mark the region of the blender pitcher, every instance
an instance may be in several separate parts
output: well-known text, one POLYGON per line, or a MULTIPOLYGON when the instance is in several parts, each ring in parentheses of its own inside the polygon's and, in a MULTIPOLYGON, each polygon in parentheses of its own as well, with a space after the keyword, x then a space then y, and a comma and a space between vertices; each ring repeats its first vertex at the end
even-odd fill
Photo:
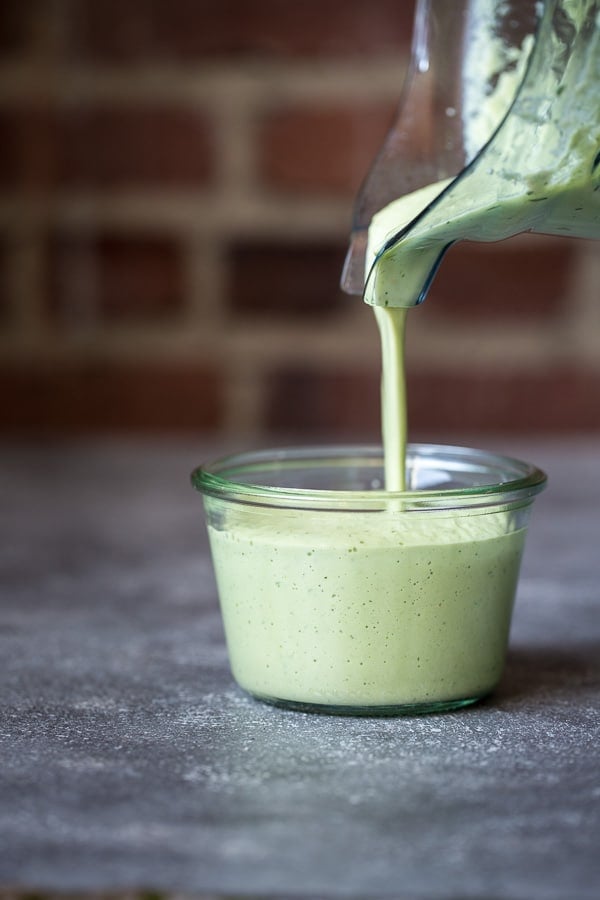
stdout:
POLYGON ((589 0, 548 0, 542 3, 487 0, 420 0, 417 7, 411 65, 398 116, 356 200, 352 240, 341 282, 346 292, 363 293, 365 301, 375 306, 413 306, 423 301, 445 251, 457 240, 495 241, 526 231, 590 238, 600 237, 600 3, 589 0))

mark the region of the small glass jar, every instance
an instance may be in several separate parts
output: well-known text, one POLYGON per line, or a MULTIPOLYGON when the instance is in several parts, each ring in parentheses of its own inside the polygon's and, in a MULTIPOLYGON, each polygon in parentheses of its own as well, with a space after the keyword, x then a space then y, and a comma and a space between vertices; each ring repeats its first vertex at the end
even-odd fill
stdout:
POLYGON ((210 542, 232 673, 241 687, 262 701, 298 710, 353 715, 391 715, 436 712, 469 705, 493 691, 503 670, 524 541, 533 499, 542 490, 547 476, 533 465, 487 452, 457 447, 410 444, 407 456, 407 492, 395 493, 384 491, 382 449, 358 446, 300 448, 243 453, 198 468, 192 475, 193 484, 203 495, 210 542))

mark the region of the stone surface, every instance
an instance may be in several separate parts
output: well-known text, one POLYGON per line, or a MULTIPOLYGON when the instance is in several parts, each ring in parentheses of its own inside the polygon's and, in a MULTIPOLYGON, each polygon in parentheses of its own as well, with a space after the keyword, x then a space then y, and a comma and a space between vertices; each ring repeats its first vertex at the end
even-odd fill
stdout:
POLYGON ((1 453, 2 514, 0 628, 0 886, 51 891, 141 889, 263 896, 446 898, 596 899, 600 875, 598 848, 600 792, 599 755, 600 584, 599 441, 508 447, 547 468, 552 484, 537 503, 523 571, 506 675, 495 696, 468 711, 429 717, 374 720, 313 716, 274 709, 249 699, 231 683, 199 499, 188 486, 188 471, 214 447, 164 444, 71 444, 31 447, 5 445, 1 453))

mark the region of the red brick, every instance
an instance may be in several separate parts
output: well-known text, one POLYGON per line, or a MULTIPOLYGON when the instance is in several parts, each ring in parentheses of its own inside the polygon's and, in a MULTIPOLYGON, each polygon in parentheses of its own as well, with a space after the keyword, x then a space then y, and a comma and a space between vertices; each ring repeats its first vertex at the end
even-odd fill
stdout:
POLYGON ((17 136, 17 130, 21 123, 19 118, 12 112, 0 109, 0 185, 4 188, 11 186, 22 179, 22 169, 19 151, 20 142, 17 136))
POLYGON ((378 0, 374 4, 361 0, 304 0, 294 3, 284 0, 232 0, 219 3, 213 0, 110 0, 68 0, 65 6, 70 54, 80 57, 116 61, 194 60, 204 57, 228 56, 297 57, 377 55, 384 53, 405 53, 410 40, 413 14, 413 0, 378 0))
POLYGON ((344 371, 324 372, 301 368, 290 368, 271 373, 268 384, 266 428, 294 432, 314 432, 334 435, 338 433, 363 435, 368 433, 376 438, 380 431, 379 387, 380 379, 378 372, 344 371))
POLYGON ((414 429, 455 431, 459 429, 492 432, 533 433, 567 432, 574 430, 598 430, 600 423, 600 375, 595 372, 563 367, 539 372, 511 370, 505 373, 482 372, 478 370, 471 372, 452 373, 435 371, 411 375, 408 382, 409 420, 414 429))
POLYGON ((9 256, 9 251, 5 242, 0 239, 0 326, 4 326, 11 320, 11 299, 9 293, 9 278, 8 274, 9 256))
POLYGON ((40 32, 47 6, 42 0, 3 0, 0 9, 0 55, 7 57, 17 56, 26 53, 36 45, 40 36, 40 32))
POLYGON ((88 320, 91 313, 96 318, 112 321, 123 320, 161 321, 178 313, 184 305, 184 292, 181 253, 176 241, 166 237, 97 234, 88 236, 57 235, 49 241, 47 248, 47 310, 55 321, 68 324, 82 315, 88 320))
POLYGON ((290 243, 266 241, 265 242, 236 242, 229 248, 228 261, 230 274, 229 301, 231 309, 237 314, 276 316, 280 318, 310 318, 328 316, 349 304, 352 300, 339 289, 339 282, 347 245, 324 243, 290 243))
POLYGON ((0 110, 0 187, 6 190, 28 187, 37 189, 51 184, 55 178, 56 164, 56 121, 50 112, 46 107, 38 105, 20 108, 8 106, 0 110))
POLYGON ((36 105, 23 108, 5 108, 0 111, 0 186, 17 188, 25 186, 50 188, 58 184, 80 187, 172 186, 179 187, 204 185, 211 177, 213 162, 210 122, 199 112, 162 106, 82 106, 66 108, 36 105))
POLYGON ((46 365, 12 367, 5 364, 0 369, 0 390, 3 396, 2 428, 5 432, 38 434, 123 431, 134 432, 191 431, 216 428, 222 423, 222 384, 218 374, 208 366, 142 364, 138 365, 91 362, 62 367, 46 365))
MULTIPOLYGON (((462 433, 550 433, 576 431, 596 431, 600 423, 600 374, 567 368, 536 373, 529 372, 487 373, 479 371, 455 373, 440 370, 409 374, 408 382, 409 424, 410 434, 428 433, 456 435, 462 433)), ((271 373, 267 409, 267 428, 304 433, 375 435, 380 435, 379 374, 350 371, 326 372, 297 368, 271 373)))
POLYGON ((464 318, 472 321, 484 319, 546 318, 560 312, 567 300, 572 269, 577 260, 577 249, 574 241, 549 238, 542 243, 537 240, 529 245, 508 241, 495 244, 460 243, 449 250, 434 281, 426 302, 429 321, 464 318))
POLYGON ((352 194, 356 192, 372 163, 392 122, 395 110, 393 106, 365 106, 333 107, 328 109, 288 108, 269 114, 263 121, 260 136, 260 157, 259 162, 262 180, 268 185, 297 192, 312 191, 352 194))
POLYGON ((57 177, 60 182, 72 186, 92 186, 101 187, 162 185, 180 187, 206 184, 210 176, 213 162, 209 123, 201 113, 162 106, 102 107, 84 107, 79 109, 63 110, 59 118, 59 141, 57 149, 57 177))

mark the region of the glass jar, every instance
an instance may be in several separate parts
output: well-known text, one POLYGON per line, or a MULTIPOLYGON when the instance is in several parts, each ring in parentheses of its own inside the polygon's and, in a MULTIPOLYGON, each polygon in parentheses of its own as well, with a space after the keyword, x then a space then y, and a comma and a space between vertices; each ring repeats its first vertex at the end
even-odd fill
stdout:
POLYGON ((241 687, 260 700, 298 710, 341 714, 388 715, 434 712, 465 706, 487 695, 496 686, 503 669, 521 558, 532 502, 545 483, 545 474, 532 465, 488 452, 456 447, 415 444, 407 448, 408 491, 397 493, 384 491, 381 448, 356 446, 300 448, 238 454, 198 468, 192 475, 193 485, 202 493, 232 673, 241 687))

